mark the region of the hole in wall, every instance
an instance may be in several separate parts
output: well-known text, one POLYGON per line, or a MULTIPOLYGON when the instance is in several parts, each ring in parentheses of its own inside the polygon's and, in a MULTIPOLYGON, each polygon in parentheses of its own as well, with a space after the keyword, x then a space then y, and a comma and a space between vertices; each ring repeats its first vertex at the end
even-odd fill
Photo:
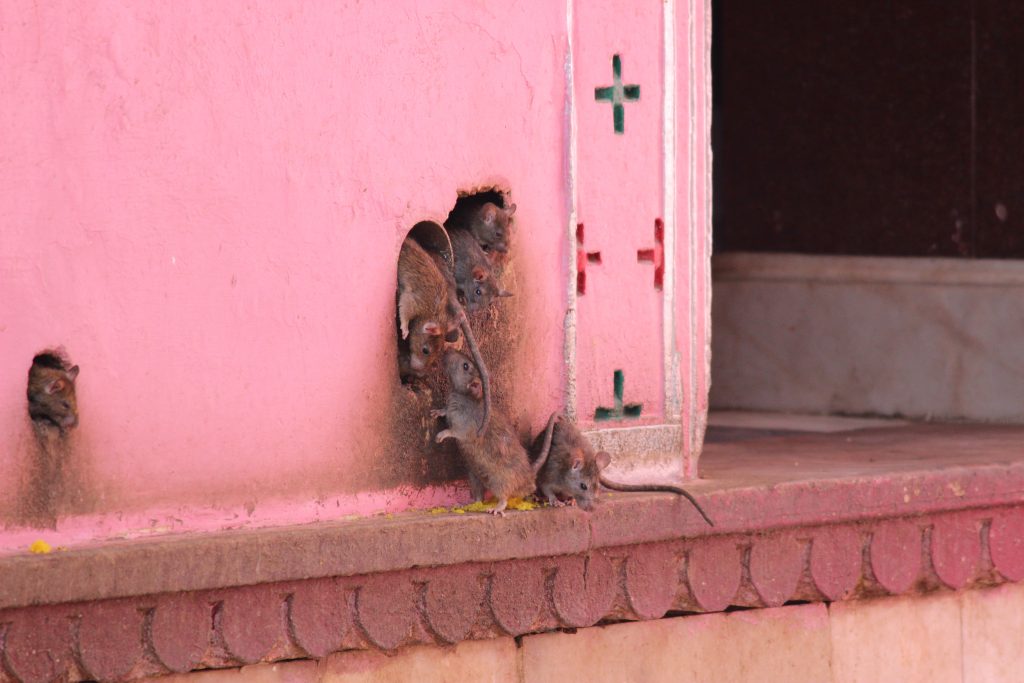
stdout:
POLYGON ((452 313, 447 302, 447 293, 454 281, 454 255, 450 239, 444 228, 432 221, 420 221, 408 232, 400 251, 398 265, 398 290, 396 294, 396 316, 398 336, 399 374, 402 383, 413 384, 434 373, 446 343, 457 340, 457 333, 451 326, 452 313))
POLYGON ((34 356, 28 374, 27 396, 29 417, 37 427, 52 427, 64 432, 76 426, 78 422, 78 415, 75 382, 79 372, 79 367, 69 362, 64 351, 60 349, 47 349, 34 356))
POLYGON ((515 205, 508 202, 508 193, 493 187, 473 192, 460 192, 443 226, 431 221, 420 221, 408 232, 399 255, 397 305, 399 376, 405 385, 416 385, 437 371, 439 359, 447 345, 459 341, 457 306, 442 306, 445 296, 442 291, 446 286, 470 319, 480 322, 479 313, 488 314, 495 299, 513 296, 513 292, 502 285, 501 277, 508 262, 515 205))
POLYGON ((445 227, 449 232, 462 230, 471 232, 483 250, 490 258, 490 265, 500 272, 506 261, 511 244, 512 222, 517 206, 509 201, 509 193, 496 187, 490 187, 469 192, 459 191, 457 199, 445 222, 445 227))
POLYGON ((76 482, 69 481, 71 458, 69 434, 79 423, 76 389, 79 366, 72 365, 62 348, 41 351, 34 356, 28 372, 27 390, 27 412, 33 428, 35 447, 32 457, 27 463, 18 499, 19 517, 24 521, 35 526, 55 527, 58 516, 72 489, 80 489, 76 482))
POLYGON ((457 226, 465 221, 465 217, 473 213, 486 203, 492 203, 503 209, 508 209, 511 204, 507 201, 510 193, 497 187, 487 187, 473 190, 459 191, 457 200, 445 221, 445 228, 450 230, 453 226, 457 226))
MULTIPOLYGON (((423 250, 451 286, 457 288, 457 299, 464 310, 491 378, 492 404, 508 411, 511 403, 513 370, 520 354, 520 335, 515 332, 521 324, 520 301, 516 284, 516 260, 513 256, 516 229, 508 190, 493 185, 460 192, 443 225, 428 220, 417 222, 405 236, 423 250), (502 211, 508 243, 507 251, 483 250, 479 243, 467 241, 470 220, 489 204, 502 211), (475 245, 480 250, 475 257, 486 272, 473 277, 471 262, 464 254, 475 245), (472 283, 472 288, 456 286, 459 280, 472 283), (482 301, 476 292, 479 288, 483 294, 482 301)), ((411 372, 409 339, 402 336, 400 304, 403 276, 399 273, 395 302, 395 334, 400 382, 395 383, 389 415, 392 423, 385 447, 390 457, 368 459, 365 465, 366 486, 431 485, 465 479, 465 468, 451 440, 439 445, 433 438, 445 425, 444 420, 429 416, 431 409, 443 407, 449 389, 441 364, 411 372)), ((455 347, 470 355, 463 335, 457 333, 444 341, 442 350, 455 347)), ((515 424, 525 416, 509 415, 515 424)))

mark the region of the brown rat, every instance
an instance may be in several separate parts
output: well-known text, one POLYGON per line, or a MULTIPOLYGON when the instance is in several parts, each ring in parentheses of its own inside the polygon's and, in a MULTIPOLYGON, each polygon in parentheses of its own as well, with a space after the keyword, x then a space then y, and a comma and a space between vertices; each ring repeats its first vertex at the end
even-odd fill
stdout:
POLYGON ((449 276, 418 242, 408 237, 403 243, 399 256, 397 301, 399 330, 401 336, 399 362, 400 373, 421 376, 440 359, 445 342, 457 340, 457 329, 461 328, 470 351, 480 370, 483 390, 483 408, 478 432, 483 433, 489 419, 491 401, 489 375, 465 313, 449 283, 449 276))
POLYGON ((449 234, 455 254, 455 265, 453 281, 458 298, 463 302, 467 311, 471 313, 485 309, 489 306, 494 297, 512 297, 512 293, 502 289, 497 280, 491 263, 480 245, 470 232, 463 230, 454 230, 449 234))
POLYGON ((401 337, 409 343, 408 369, 414 374, 422 374, 440 359, 446 334, 451 326, 448 308, 449 289, 444 277, 426 251, 414 240, 407 238, 402 244, 398 265, 398 314, 401 337))
MULTIPOLYGON (((660 484, 625 484, 609 481, 601 473, 611 462, 611 455, 605 451, 595 452, 587 439, 572 422, 562 419, 555 425, 553 438, 545 464, 538 474, 536 487, 552 506, 564 505, 561 499, 574 499, 583 510, 590 510, 596 500, 600 486, 619 491, 670 492, 682 495, 690 501, 708 524, 714 526, 711 520, 691 494, 680 487, 660 484)), ((531 448, 531 452, 539 452, 542 446, 538 436, 531 448)))
POLYGON ((465 230, 470 232, 485 252, 503 254, 509 251, 511 219, 517 209, 514 203, 506 209, 490 201, 477 204, 471 203, 453 213, 444 226, 450 231, 465 230))
POLYGON ((557 413, 550 415, 543 440, 539 435, 538 456, 532 466, 526 450, 517 437, 506 415, 501 411, 494 411, 487 428, 481 435, 475 429, 482 411, 482 385, 478 371, 471 359, 458 351, 450 350, 445 355, 445 368, 451 386, 445 409, 431 411, 434 417, 446 417, 449 427, 437 434, 436 441, 440 443, 447 438, 455 438, 467 465, 471 490, 475 500, 481 501, 485 490, 490 490, 499 502, 491 513, 503 516, 509 497, 526 496, 534 491, 537 473, 544 466, 551 444, 557 413))
POLYGON ((79 373, 79 366, 71 366, 59 350, 46 350, 36 355, 28 374, 27 398, 30 418, 37 427, 47 425, 56 427, 63 433, 78 425, 78 417, 75 381, 79 373))

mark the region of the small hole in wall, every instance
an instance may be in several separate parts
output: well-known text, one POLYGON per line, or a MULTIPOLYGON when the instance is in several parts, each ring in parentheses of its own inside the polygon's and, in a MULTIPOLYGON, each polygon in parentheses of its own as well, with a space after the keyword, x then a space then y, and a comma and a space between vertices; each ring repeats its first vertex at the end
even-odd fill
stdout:
POLYGON ((78 366, 70 364, 63 349, 47 349, 36 354, 29 369, 26 393, 28 413, 31 422, 36 444, 33 456, 26 464, 26 475, 18 496, 17 513, 22 522, 32 526, 56 528, 57 520, 63 506, 69 503, 69 493, 75 491, 81 494, 81 487, 74 482, 74 469, 69 431, 79 424, 75 382, 79 372, 78 366))
MULTIPOLYGON (((507 194, 497 188, 485 188, 478 191, 470 192, 460 191, 457 199, 445 222, 445 227, 451 235, 456 232, 466 232, 473 235, 483 252, 487 254, 491 267, 500 272, 510 249, 513 217, 517 206, 509 202, 507 194)), ((456 253, 460 252, 456 244, 456 253)))
POLYGON ((445 228, 450 229, 461 220, 463 216, 474 212, 486 203, 492 203, 503 209, 509 208, 506 193, 496 188, 486 188, 479 191, 469 192, 460 191, 457 199, 445 222, 445 228))
POLYGON ((35 355, 28 373, 27 393, 29 417, 37 428, 48 427, 59 429, 62 434, 78 424, 78 414, 75 381, 79 373, 79 366, 71 365, 62 349, 47 349, 35 355))

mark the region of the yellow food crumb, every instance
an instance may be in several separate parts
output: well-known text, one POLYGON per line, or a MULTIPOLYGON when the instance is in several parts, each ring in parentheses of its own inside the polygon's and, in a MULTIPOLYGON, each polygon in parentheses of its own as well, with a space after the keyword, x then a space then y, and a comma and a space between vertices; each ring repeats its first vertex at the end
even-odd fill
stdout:
POLYGON ((436 507, 429 509, 429 514, 436 515, 448 513, 448 509, 444 507, 436 507))
MULTIPOLYGON (((497 502, 492 500, 484 502, 475 502, 462 506, 454 508, 452 511, 462 515, 466 512, 486 512, 496 507, 497 502)), ((530 500, 519 498, 509 498, 507 505, 507 509, 516 510, 532 510, 538 508, 539 504, 530 500)))
POLYGON ((30 552, 37 554, 45 554, 51 552, 51 546, 46 542, 42 540, 35 540, 29 547, 30 552))

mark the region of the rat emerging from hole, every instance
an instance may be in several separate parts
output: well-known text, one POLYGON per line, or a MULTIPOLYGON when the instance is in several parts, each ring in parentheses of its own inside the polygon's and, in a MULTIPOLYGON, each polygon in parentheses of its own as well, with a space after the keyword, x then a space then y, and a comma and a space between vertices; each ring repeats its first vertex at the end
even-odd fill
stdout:
POLYGON ((464 304, 467 311, 473 313, 487 308, 495 297, 510 297, 512 293, 501 288, 497 281, 491 264, 482 248, 470 232, 462 230, 453 230, 450 235, 455 256, 454 285, 458 297, 464 304))
POLYGON ((450 232, 461 230, 470 232, 481 247, 490 257, 492 253, 503 254, 509 251, 510 230, 511 219, 516 210, 516 204, 511 204, 507 209, 503 208, 492 202, 485 202, 481 204, 470 206, 452 216, 446 224, 450 232))
POLYGON ((482 409, 482 386, 477 369, 470 358, 458 351, 450 350, 445 354, 445 367, 450 384, 450 391, 445 408, 431 411, 432 417, 446 417, 449 427, 437 434, 435 442, 439 443, 448 438, 456 438, 460 452, 466 461, 471 491, 476 501, 482 501, 485 490, 490 490, 498 502, 492 513, 503 517, 509 497, 526 496, 534 491, 537 474, 547 459, 558 414, 554 412, 550 417, 543 435, 537 435, 540 445, 538 455, 532 466, 526 450, 517 437, 507 417, 500 411, 495 411, 486 430, 478 435, 474 429, 482 409))
POLYGON ((531 453, 544 453, 547 463, 538 471, 537 488, 542 496, 553 506, 563 506, 563 499, 573 499, 584 510, 592 509, 601 486, 617 491, 636 492, 669 492, 684 496, 696 509, 709 525, 715 525, 689 492, 677 486, 658 484, 625 484, 609 481, 601 473, 611 462, 611 455, 605 451, 595 452, 587 439, 571 421, 562 418, 555 426, 553 440, 549 448, 545 448, 538 435, 531 448, 531 453))
POLYGON ((60 351, 54 350, 46 350, 35 356, 28 374, 27 394, 29 415, 35 426, 39 427, 47 425, 57 427, 62 435, 78 424, 78 417, 75 382, 79 372, 79 366, 70 366, 60 351))
POLYGON ((483 405, 478 432, 483 433, 489 420, 491 402, 489 376, 466 315, 454 292, 448 283, 449 279, 423 247, 412 238, 406 238, 400 252, 398 266, 398 319, 401 338, 399 364, 401 374, 421 376, 439 360, 446 341, 456 341, 460 327, 472 356, 481 370, 483 405))

